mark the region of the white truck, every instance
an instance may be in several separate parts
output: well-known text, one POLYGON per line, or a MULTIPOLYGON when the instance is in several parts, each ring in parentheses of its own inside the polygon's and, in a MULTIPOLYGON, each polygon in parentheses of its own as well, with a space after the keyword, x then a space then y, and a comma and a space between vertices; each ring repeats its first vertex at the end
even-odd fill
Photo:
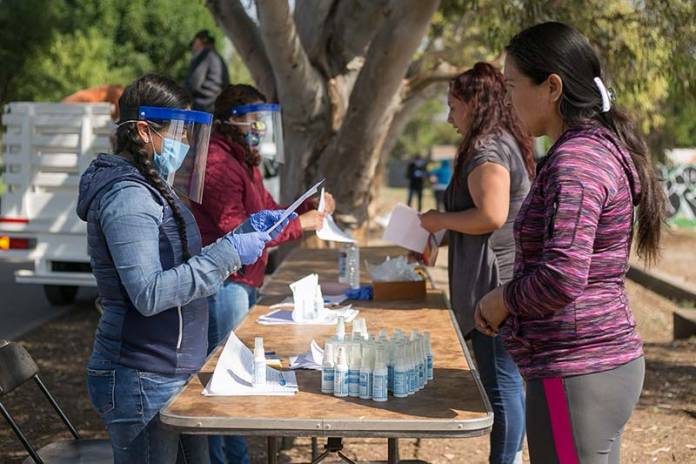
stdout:
POLYGON ((98 153, 111 151, 111 136, 115 129, 111 119, 112 105, 107 103, 72 104, 14 102, 5 106, 2 116, 3 136, 2 163, 5 169, 3 177, 5 192, 0 199, 0 260, 25 261, 33 262, 33 269, 16 270, 15 279, 18 283, 42 284, 50 304, 65 305, 74 301, 79 286, 96 286, 87 252, 86 224, 78 218, 75 212, 80 176, 98 153))

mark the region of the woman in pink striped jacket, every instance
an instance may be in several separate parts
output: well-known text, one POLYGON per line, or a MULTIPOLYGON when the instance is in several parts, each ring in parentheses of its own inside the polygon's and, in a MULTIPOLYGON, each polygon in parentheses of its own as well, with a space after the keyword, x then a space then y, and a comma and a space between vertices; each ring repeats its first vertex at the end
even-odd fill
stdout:
POLYGON ((645 144, 627 117, 612 105, 612 97, 604 84, 600 62, 586 38, 572 27, 559 23, 545 23, 529 28, 513 38, 507 48, 505 75, 510 99, 523 124, 535 136, 546 135, 555 142, 537 169, 537 176, 515 222, 516 260, 513 280, 482 297, 475 314, 477 329, 491 336, 499 332, 527 382, 526 412, 529 449, 532 463, 620 463, 620 433, 635 407, 642 388, 644 369, 643 347, 623 289, 633 235, 634 211, 637 218, 637 250, 649 260, 656 256, 664 213, 664 198, 645 144))

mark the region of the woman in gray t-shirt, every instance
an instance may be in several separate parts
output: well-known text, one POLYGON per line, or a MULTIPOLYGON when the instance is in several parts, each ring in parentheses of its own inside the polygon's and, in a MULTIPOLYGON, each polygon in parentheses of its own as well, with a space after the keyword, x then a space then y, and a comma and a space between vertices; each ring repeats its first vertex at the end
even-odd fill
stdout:
POLYGON ((432 232, 446 228, 449 248, 448 272, 452 306, 463 334, 471 339, 480 375, 494 411, 494 423, 491 435, 490 463, 520 463, 525 427, 523 383, 516 366, 498 337, 489 337, 474 329, 474 309, 482 296, 512 278, 515 247, 512 230, 514 219, 529 189, 534 170, 531 138, 523 130, 507 101, 502 73, 489 64, 477 63, 474 67, 451 80, 448 101, 450 111, 448 120, 464 138, 455 161, 454 175, 445 193, 445 212, 429 211, 421 216, 422 226, 432 232))

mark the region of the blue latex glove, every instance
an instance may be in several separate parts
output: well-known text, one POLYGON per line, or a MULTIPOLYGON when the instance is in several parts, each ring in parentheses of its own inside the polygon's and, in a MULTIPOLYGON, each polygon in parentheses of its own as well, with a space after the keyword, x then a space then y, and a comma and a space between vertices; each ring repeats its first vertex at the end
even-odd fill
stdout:
POLYGON ((364 285, 360 287, 355 289, 350 289, 346 290, 345 294, 349 299, 354 300, 372 300, 373 296, 373 287, 370 285, 364 285))
POLYGON ((252 264, 258 260, 263 253, 266 243, 272 239, 269 234, 265 232, 252 232, 250 233, 240 233, 228 234, 226 237, 232 244, 240 258, 241 264, 243 265, 252 264))
MULTIPOLYGON (((266 231, 278 221, 285 210, 263 210, 253 214, 242 224, 236 229, 234 233, 245 233, 266 231)), ((293 220, 298 217, 296 213, 292 213, 289 217, 284 220, 282 224, 272 231, 271 235, 271 239, 274 239, 282 233, 292 219, 293 220)))

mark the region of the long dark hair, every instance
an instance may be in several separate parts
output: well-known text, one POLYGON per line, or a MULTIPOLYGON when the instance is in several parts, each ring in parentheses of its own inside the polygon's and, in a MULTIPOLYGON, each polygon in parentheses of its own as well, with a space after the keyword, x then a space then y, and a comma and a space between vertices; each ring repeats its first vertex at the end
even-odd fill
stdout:
POLYGON ((633 122, 626 113, 612 104, 610 111, 602 112, 602 97, 594 82, 596 76, 604 80, 600 61, 586 37, 574 28, 559 22, 547 22, 528 28, 513 37, 506 49, 516 66, 537 85, 543 82, 553 73, 561 77, 563 87, 560 105, 560 112, 566 127, 573 127, 581 124, 592 123, 603 126, 615 134, 630 154, 639 176, 641 191, 637 212, 637 250, 639 255, 649 262, 654 261, 658 254, 661 229, 665 219, 665 196, 652 163, 647 145, 633 122))
POLYGON ((238 145, 244 150, 245 160, 248 166, 258 166, 262 160, 261 155, 256 151, 251 149, 245 138, 243 133, 238 126, 228 124, 227 122, 230 116, 230 110, 236 106, 251 104, 258 101, 267 102, 266 97, 257 89, 251 85, 243 84, 232 84, 222 91, 215 102, 214 109, 214 119, 213 132, 221 135, 229 141, 238 145))
POLYGON ((516 141, 522 154, 526 170, 530 179, 534 177, 535 171, 535 165, 533 157, 532 139, 522 127, 506 96, 506 89, 502 73, 490 64, 479 62, 470 69, 452 79, 449 88, 451 96, 472 106, 472 117, 471 124, 461 143, 455 162, 454 179, 457 183, 464 165, 473 155, 478 142, 492 135, 500 135, 502 131, 507 131, 516 141))
MULTIPOLYGON (((172 80, 165 77, 153 74, 147 74, 128 85, 119 100, 119 106, 121 114, 121 121, 127 121, 137 119, 137 111, 139 106, 150 106, 170 108, 185 108, 190 106, 190 98, 185 90, 172 80)), ((116 153, 127 156, 132 160, 151 186, 155 188, 167 202, 173 212, 182 245, 184 260, 188 260, 190 256, 185 221, 171 191, 154 166, 145 149, 146 145, 140 137, 135 123, 125 123, 118 127, 116 133, 116 153)), ((148 122, 158 130, 163 129, 159 123, 148 122)))

